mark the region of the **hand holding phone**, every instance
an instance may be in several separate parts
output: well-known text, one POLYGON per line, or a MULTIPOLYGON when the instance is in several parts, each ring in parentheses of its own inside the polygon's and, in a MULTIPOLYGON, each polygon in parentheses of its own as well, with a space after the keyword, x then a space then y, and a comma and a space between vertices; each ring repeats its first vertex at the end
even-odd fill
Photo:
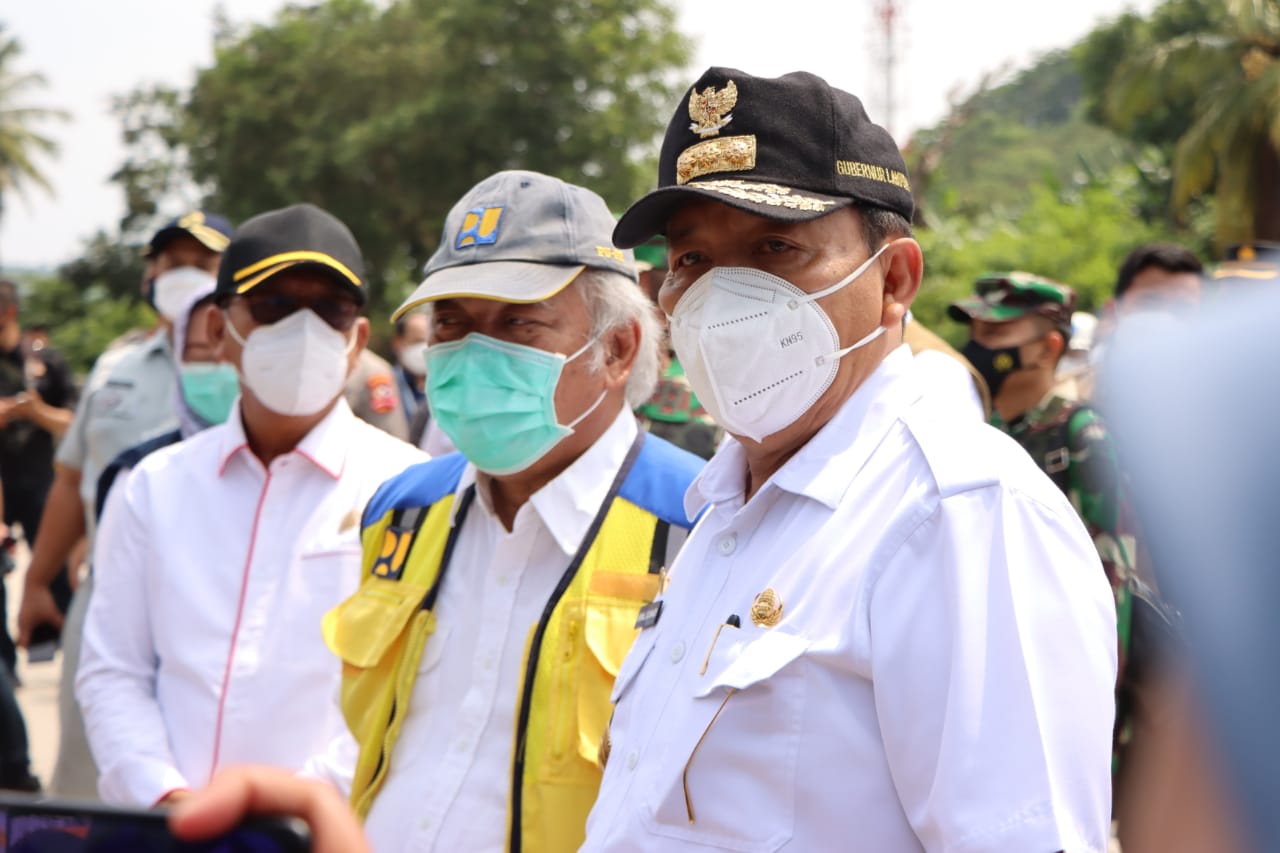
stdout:
POLYGON ((0 793, 0 853, 309 853, 311 846, 306 826, 296 819, 283 817, 251 817, 227 827, 224 831, 195 840, 179 838, 170 829, 166 812, 153 809, 123 809, 85 802, 41 800, 16 794, 0 793))
POLYGON ((207 788, 183 799, 171 812, 170 823, 176 837, 187 840, 207 839, 227 830, 250 815, 265 814, 286 815, 302 819, 310 828, 312 853, 371 853, 371 849, 357 820, 345 801, 333 787, 318 781, 300 778, 281 769, 266 767, 236 767, 219 772, 207 788))
POLYGON ((48 623, 43 623, 33 628, 27 647, 28 664, 34 664, 52 661, 60 645, 60 629, 48 623))

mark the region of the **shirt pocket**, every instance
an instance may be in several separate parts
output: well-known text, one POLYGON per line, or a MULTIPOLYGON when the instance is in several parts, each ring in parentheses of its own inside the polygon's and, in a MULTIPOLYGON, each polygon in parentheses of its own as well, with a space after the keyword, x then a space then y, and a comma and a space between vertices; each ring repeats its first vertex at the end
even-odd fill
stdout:
POLYGON ((705 675, 700 676, 687 700, 688 708, 672 737, 648 788, 642 819, 651 832, 683 842, 739 851, 777 851, 794 835, 797 759, 806 694, 806 669, 802 658, 810 643, 806 638, 774 629, 751 628, 724 630, 709 658, 705 675))
POLYGON ((358 669, 371 669, 377 667, 402 637, 411 618, 418 609, 428 590, 422 585, 371 576, 348 598, 326 613, 323 619, 323 631, 325 642, 329 649, 349 666, 358 669))
POLYGON ((543 652, 554 655, 550 726, 550 754, 546 763, 546 781, 599 784, 599 751, 612 708, 610 700, 615 681, 640 631, 634 626, 640 609, 657 591, 657 576, 596 572, 585 599, 566 609, 558 646, 543 652))

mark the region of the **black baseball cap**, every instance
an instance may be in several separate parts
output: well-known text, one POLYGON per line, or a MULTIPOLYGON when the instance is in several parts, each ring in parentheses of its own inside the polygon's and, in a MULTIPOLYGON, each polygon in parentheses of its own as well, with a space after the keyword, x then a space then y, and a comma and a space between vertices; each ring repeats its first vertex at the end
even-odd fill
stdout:
POLYGON ((317 270, 351 291, 362 305, 367 302, 363 260, 359 246, 348 227, 331 214, 316 206, 304 203, 260 214, 243 223, 235 232, 220 265, 215 293, 219 296, 241 295, 286 269, 303 266, 317 270))
POLYGON ((1213 280, 1218 284, 1254 281, 1274 281, 1280 278, 1280 244, 1268 242, 1256 242, 1228 246, 1223 261, 1212 273, 1213 280))
POLYGON ((685 96, 668 126, 660 154, 658 187, 633 204, 622 216, 613 234, 616 246, 632 248, 663 232, 668 218, 681 205, 695 198, 708 198, 769 219, 798 222, 815 219, 852 204, 882 208, 912 220, 914 201, 903 157, 890 134, 869 119, 860 99, 807 72, 795 72, 776 78, 758 78, 736 69, 715 67, 705 71, 685 96))
POLYGON ((226 250, 233 232, 232 224, 224 216, 200 210, 194 210, 171 220, 155 232, 148 244, 145 254, 148 258, 157 256, 171 240, 181 236, 190 236, 212 251, 221 254, 226 250))

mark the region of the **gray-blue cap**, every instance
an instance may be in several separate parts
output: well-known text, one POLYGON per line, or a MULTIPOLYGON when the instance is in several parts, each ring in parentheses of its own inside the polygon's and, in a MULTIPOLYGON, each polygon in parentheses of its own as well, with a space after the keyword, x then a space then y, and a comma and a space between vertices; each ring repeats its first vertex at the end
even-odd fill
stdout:
POLYGON ((448 213, 439 247, 427 263, 423 282, 393 314, 393 320, 424 304, 444 298, 480 298, 517 303, 539 302, 562 291, 587 267, 615 271, 636 281, 634 253, 614 247, 611 237, 615 221, 604 199, 589 190, 537 172, 512 170, 497 173, 476 184, 448 213))

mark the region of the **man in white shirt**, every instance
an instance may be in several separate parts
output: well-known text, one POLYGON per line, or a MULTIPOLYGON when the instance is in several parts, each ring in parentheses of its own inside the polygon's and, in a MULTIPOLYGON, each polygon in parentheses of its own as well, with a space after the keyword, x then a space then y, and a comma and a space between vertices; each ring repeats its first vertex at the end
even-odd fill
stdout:
POLYGON ((320 636, 323 613, 355 589, 360 574, 359 513, 380 481, 425 457, 419 451, 356 419, 342 397, 343 385, 368 337, 368 323, 358 315, 367 298, 360 252, 349 230, 330 214, 305 204, 255 216, 235 233, 219 271, 216 292, 222 311, 209 319, 209 339, 240 372, 242 393, 226 422, 151 455, 110 492, 95 548, 95 591, 90 604, 76 686, 89 740, 101 773, 99 792, 107 801, 144 806, 173 799, 189 787, 203 785, 219 766, 253 761, 295 770, 345 728, 338 712, 328 712, 341 673, 320 636))
POLYGON ((630 407, 648 398, 657 379, 659 339, 650 303, 636 284, 633 259, 610 243, 614 220, 602 198, 587 190, 538 173, 507 170, 480 182, 453 207, 423 283, 396 314, 426 307, 429 317, 426 393, 434 420, 461 451, 409 469, 379 490, 363 514, 365 577, 359 591, 326 618, 326 639, 344 662, 343 709, 360 749, 353 766, 341 738, 334 753, 310 768, 344 789, 377 851, 577 850, 599 782, 601 752, 613 679, 661 582, 662 572, 690 526, 681 501, 702 461, 639 429, 630 407))
POLYGON ((804 72, 766 80, 732 69, 712 68, 696 82, 669 125, 660 160, 659 187, 627 210, 614 233, 614 244, 633 247, 661 231, 669 240, 671 273, 660 295, 677 353, 700 400, 733 437, 687 492, 686 511, 705 514, 672 568, 660 615, 641 633, 615 681, 610 756, 584 850, 1104 851, 1109 833, 1111 723, 1116 644, 1114 608, 1092 544, 1068 501, 1014 443, 924 389, 906 348, 891 342, 921 283, 923 256, 909 229, 913 202, 903 160, 891 137, 868 119, 859 100, 804 72))

